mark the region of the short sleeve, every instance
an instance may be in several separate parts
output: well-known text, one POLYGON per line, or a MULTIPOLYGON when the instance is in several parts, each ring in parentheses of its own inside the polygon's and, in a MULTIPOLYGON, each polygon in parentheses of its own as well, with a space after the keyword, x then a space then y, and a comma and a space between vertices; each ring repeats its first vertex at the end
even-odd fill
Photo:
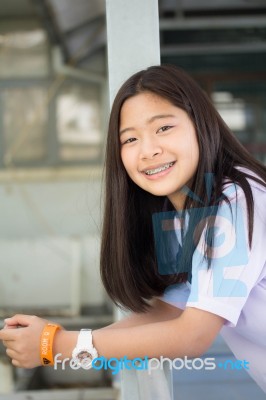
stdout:
POLYGON ((187 302, 190 294, 190 287, 191 289, 189 282, 185 283, 181 283, 172 285, 166 288, 162 297, 157 298, 180 309, 184 310, 186 307, 187 302))
POLYGON ((253 288, 266 276, 266 189, 255 182, 250 181, 254 202, 254 216, 252 244, 250 249, 248 238, 248 223, 246 199, 242 189, 230 184, 224 192, 230 200, 230 205, 224 201, 219 207, 212 226, 214 238, 212 245, 213 254, 210 260, 203 257, 206 240, 206 230, 203 231, 192 259, 192 276, 191 285, 188 283, 173 285, 167 288, 164 294, 160 299, 180 308, 192 307, 207 311, 225 318, 227 326, 236 326, 241 312, 247 301, 253 288))
POLYGON ((192 281, 190 294, 186 306, 198 308, 218 315, 226 319, 229 326, 236 326, 241 312, 252 290, 266 275, 266 270, 265 266, 266 260, 265 242, 266 234, 266 194, 265 189, 254 185, 252 189, 254 204, 254 223, 252 245, 250 249, 248 239, 248 225, 246 199, 242 190, 238 189, 235 197, 230 199, 230 205, 223 202, 219 208, 213 227, 214 231, 213 254, 211 258, 209 268, 207 260, 202 258, 205 239, 204 231, 193 256, 192 267, 192 281))

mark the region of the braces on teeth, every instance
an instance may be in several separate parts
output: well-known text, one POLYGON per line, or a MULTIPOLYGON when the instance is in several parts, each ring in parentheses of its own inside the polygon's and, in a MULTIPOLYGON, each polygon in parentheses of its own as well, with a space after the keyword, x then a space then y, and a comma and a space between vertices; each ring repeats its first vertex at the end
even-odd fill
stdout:
POLYGON ((145 171, 145 174, 150 175, 152 175, 158 173, 167 169, 171 167, 174 163, 175 162, 171 162, 171 163, 166 164, 156 169, 149 170, 145 171))

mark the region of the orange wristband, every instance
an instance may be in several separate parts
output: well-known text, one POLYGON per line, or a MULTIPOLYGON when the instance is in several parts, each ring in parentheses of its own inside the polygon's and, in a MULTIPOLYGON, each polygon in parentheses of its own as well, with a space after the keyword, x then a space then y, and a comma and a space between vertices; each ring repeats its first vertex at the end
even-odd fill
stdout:
POLYGON ((41 335, 40 346, 40 355, 41 361, 43 366, 52 366, 54 365, 53 354, 53 344, 54 336, 56 332, 58 329, 62 329, 60 325, 56 324, 55 324, 50 323, 46 324, 43 330, 41 335))

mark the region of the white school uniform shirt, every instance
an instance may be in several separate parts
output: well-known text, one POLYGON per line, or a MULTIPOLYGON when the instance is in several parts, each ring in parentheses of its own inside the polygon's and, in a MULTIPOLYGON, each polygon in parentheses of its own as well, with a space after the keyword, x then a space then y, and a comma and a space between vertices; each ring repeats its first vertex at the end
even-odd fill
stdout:
POLYGON ((218 232, 218 240, 223 239, 221 244, 217 246, 217 257, 212 260, 211 267, 207 269, 207 263, 202 262, 200 257, 201 251, 201 240, 193 256, 192 265, 192 276, 191 285, 189 282, 170 286, 159 299, 182 309, 189 307, 197 308, 223 317, 226 321, 220 333, 238 360, 249 361, 249 374, 266 393, 266 188, 254 181, 249 179, 254 201, 254 221, 252 245, 250 250, 248 243, 248 231, 246 202, 244 194, 241 188, 237 186, 237 200, 236 195, 235 185, 227 185, 225 192, 230 198, 233 208, 234 221, 231 227, 227 212, 229 208, 225 205, 224 211, 218 214, 216 225, 218 232), (223 256, 229 253, 229 257, 223 256))

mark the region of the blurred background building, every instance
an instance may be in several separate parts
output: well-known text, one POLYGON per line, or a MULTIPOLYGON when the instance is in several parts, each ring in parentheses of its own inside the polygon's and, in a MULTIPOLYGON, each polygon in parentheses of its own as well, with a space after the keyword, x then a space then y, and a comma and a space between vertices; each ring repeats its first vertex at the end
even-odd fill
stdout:
MULTIPOLYGON (((0 269, 0 317, 19 312, 32 313, 55 319, 70 328, 77 329, 83 326, 101 326, 112 322, 112 308, 101 285, 99 277, 99 248, 101 225, 101 194, 104 147, 109 108, 108 99, 108 64, 107 60, 106 7, 105 0, 0 0, 0 269)), ((161 62, 176 64, 194 76, 211 98, 224 119, 246 148, 260 160, 266 163, 266 0, 159 0, 159 15, 161 62)), ((1 367, 3 371, 0 392, 37 388, 37 377, 42 373, 38 370, 35 377, 24 371, 14 371, 3 356, 1 367)), ((80 377, 82 385, 107 387, 94 398, 108 399, 117 394, 110 389, 110 375, 102 374, 80 377)), ((45 372, 48 376, 41 378, 42 387, 66 387, 66 378, 45 372)), ((67 378, 74 388, 76 378, 67 378)), ((239 378, 248 394, 248 387, 243 384, 244 378, 239 378)))

